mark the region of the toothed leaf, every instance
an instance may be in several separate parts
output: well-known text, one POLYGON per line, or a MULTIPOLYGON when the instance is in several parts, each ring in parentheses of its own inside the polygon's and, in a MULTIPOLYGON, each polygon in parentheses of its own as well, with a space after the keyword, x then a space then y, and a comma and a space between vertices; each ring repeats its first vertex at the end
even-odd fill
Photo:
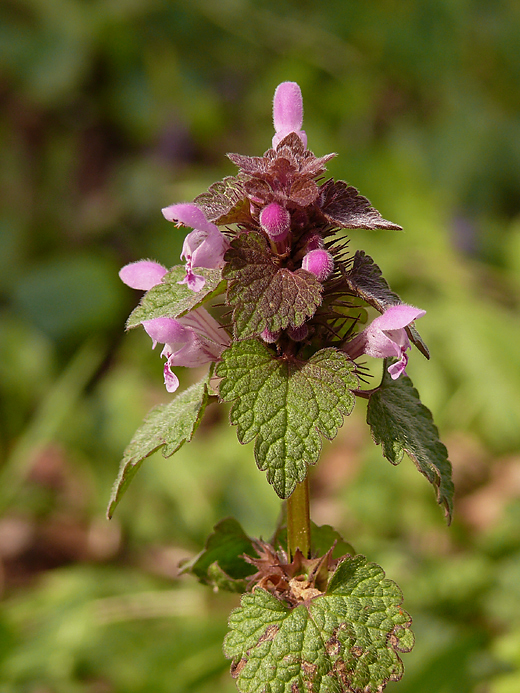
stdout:
POLYGON ((384 219, 378 211, 372 207, 368 199, 360 194, 356 188, 343 181, 334 181, 330 179, 321 186, 321 194, 320 207, 323 214, 330 223, 346 228, 379 229, 403 230, 400 226, 384 219))
POLYGON ((236 337, 243 339, 259 334, 266 328, 273 333, 291 326, 298 327, 314 314, 321 301, 322 286, 314 275, 301 268, 293 272, 286 268, 279 267, 274 261, 266 239, 260 234, 250 232, 240 236, 232 242, 232 246, 225 255, 226 264, 223 271, 223 278, 230 280, 227 296, 228 303, 234 308, 233 317, 236 337))
POLYGON ((115 509, 141 465, 144 459, 161 448, 164 457, 170 457, 186 442, 190 442, 200 422, 208 400, 208 376, 203 381, 192 386, 174 398, 170 403, 157 406, 149 412, 141 427, 137 430, 125 451, 120 467, 118 476, 113 487, 108 508, 107 514, 110 519, 115 509))
POLYGON ((140 303, 129 316, 126 327, 128 329, 138 326, 142 321, 162 317, 177 318, 198 307, 211 298, 223 292, 226 284, 222 279, 221 270, 217 269, 196 268, 196 273, 201 275, 207 280, 199 293, 189 289, 186 284, 179 284, 186 274, 184 266, 175 266, 165 275, 161 283, 151 288, 142 298, 140 303))
POLYGON ((239 523, 233 518, 226 518, 215 525, 213 533, 208 537, 204 550, 182 568, 183 573, 192 573, 203 583, 217 588, 235 592, 244 592, 247 584, 246 578, 254 573, 256 569, 244 560, 243 555, 257 556, 251 539, 247 536, 239 523))
POLYGON ((417 391, 408 377, 403 375, 393 381, 387 370, 388 363, 385 359, 383 380, 380 387, 369 398, 367 417, 375 443, 382 445, 383 454, 392 464, 397 465, 402 459, 405 451, 419 470, 435 488, 438 503, 443 506, 449 524, 452 515, 454 487, 451 476, 451 468, 446 447, 440 442, 438 431, 433 421, 431 413, 421 402, 417 391))
POLYGON ((267 472, 267 478, 281 498, 288 498, 297 483, 305 479, 308 466, 317 462, 321 449, 321 435, 329 440, 334 438, 346 415, 350 414, 355 398, 351 391, 359 385, 352 364, 343 353, 331 348, 320 350, 306 362, 284 358, 276 358, 273 352, 260 340, 247 340, 233 345, 222 354, 222 362, 218 365, 216 373, 222 380, 219 387, 221 400, 233 402, 230 416, 232 424, 236 425, 240 443, 247 443, 256 438, 255 457, 259 469, 267 472))
POLYGON ((398 586, 386 577, 381 568, 359 555, 345 558, 333 575, 326 593, 293 609, 260 587, 242 596, 240 606, 231 613, 229 621, 230 631, 224 641, 224 653, 232 661, 231 672, 241 693, 262 693, 266 691, 281 693, 337 693, 344 690, 353 693, 380 693, 388 681, 400 681, 404 668, 399 653, 411 651, 414 643, 410 616, 401 609, 402 594, 398 586))
POLYGON ((249 200, 247 199, 244 187, 244 179, 240 176, 233 177, 228 176, 210 186, 207 192, 200 194, 195 198, 194 203, 202 209, 206 218, 210 221, 218 225, 237 223, 251 223, 251 216, 249 208, 249 200))

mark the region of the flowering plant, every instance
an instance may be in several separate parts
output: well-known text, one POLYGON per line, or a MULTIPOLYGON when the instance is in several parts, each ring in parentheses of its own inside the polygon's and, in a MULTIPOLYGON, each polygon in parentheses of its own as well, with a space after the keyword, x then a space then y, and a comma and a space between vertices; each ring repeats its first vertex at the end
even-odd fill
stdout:
POLYGON ((241 444, 255 440, 255 460, 280 498, 287 499, 287 518, 269 543, 248 537, 236 521, 228 518, 217 525, 203 552, 183 568, 214 588, 243 592, 241 606, 232 613, 223 651, 232 661, 231 671, 240 691, 320 692, 333 691, 381 691, 389 680, 400 680, 403 670, 400 654, 412 648, 411 617, 402 609, 400 588, 386 578, 382 569, 359 554, 331 528, 310 524, 307 469, 318 461, 323 438, 332 439, 360 396, 368 400, 367 420, 374 439, 390 462, 397 465, 405 451, 432 484, 449 522, 452 510, 451 466, 430 415, 405 372, 412 344, 429 359, 429 353, 414 324, 426 312, 402 302, 390 288, 374 260, 361 250, 350 254, 344 229, 401 229, 387 220, 350 184, 325 178, 326 164, 334 155, 317 157, 307 148, 301 92, 296 83, 284 82, 276 89, 273 109, 275 132, 271 147, 262 157, 228 154, 240 171, 213 185, 191 203, 174 204, 162 210, 166 220, 190 229, 180 255, 186 262, 169 270, 148 259, 125 266, 119 274, 127 285, 146 292, 128 320, 128 328, 142 325, 155 344, 163 344, 164 378, 167 392, 175 392, 180 384, 172 368, 209 364, 208 375, 169 402, 153 409, 126 449, 109 507, 109 517, 144 459, 158 448, 167 457, 191 440, 209 401, 232 402, 230 417, 241 444), (368 377, 362 360, 367 356, 384 359, 382 382, 373 389, 363 387, 368 377), (228 312, 219 318, 212 299, 222 294, 228 312), (380 314, 364 327, 370 309, 380 314))

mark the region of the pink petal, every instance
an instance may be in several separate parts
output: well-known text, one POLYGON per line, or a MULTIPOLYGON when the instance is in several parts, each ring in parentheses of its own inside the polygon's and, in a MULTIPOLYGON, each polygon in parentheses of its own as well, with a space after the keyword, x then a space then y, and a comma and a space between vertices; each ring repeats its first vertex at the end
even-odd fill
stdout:
MULTIPOLYGON (((202 240, 200 237, 194 237, 198 245, 192 249, 191 256, 191 267, 197 267, 216 268, 220 266, 223 260, 223 257, 229 245, 227 240, 215 226, 215 231, 206 232, 202 240)), ((193 234, 200 233, 197 231, 192 231, 185 240, 186 247, 192 246, 188 239, 193 234)))
POLYGON ((296 82, 283 82, 276 88, 273 103, 273 120, 276 133, 273 138, 272 143, 273 148, 276 148, 280 141, 293 131, 300 137, 304 146, 307 147, 307 137, 304 131, 301 129, 303 121, 303 101, 300 88, 296 82))
POLYGON ((164 366, 164 380, 166 389, 169 393, 173 393, 178 389, 179 385, 179 381, 176 375, 171 371, 170 366, 167 361, 164 366))
POLYGON ((402 358, 398 361, 390 365, 387 370, 394 381, 402 375, 406 375, 405 371, 408 359, 406 354, 402 353, 402 358))
POLYGON ((192 203, 181 203, 163 208, 162 212, 166 220, 206 232, 218 231, 218 228, 212 223, 207 220, 201 209, 192 203))
POLYGON ((370 325, 382 330, 397 330, 405 327, 415 320, 425 315, 426 311, 404 304, 399 304, 387 308, 384 313, 373 321, 370 325))
POLYGON ((190 270, 188 270, 184 278, 177 283, 180 284, 187 284, 188 288, 197 293, 204 287, 206 280, 203 276, 195 274, 190 270))
POLYGON ((161 283, 162 279, 168 270, 160 264, 153 261, 145 260, 135 262, 126 265, 119 271, 119 276, 125 284, 132 288, 147 291, 157 284, 161 283))
POLYGON ((364 343, 363 352, 368 355, 377 358, 401 357, 402 351, 400 346, 392 339, 388 337, 385 333, 374 326, 374 322, 361 333, 360 337, 364 338, 364 343))
POLYGON ((186 341, 188 334, 188 330, 175 319, 164 317, 144 321, 141 323, 147 333, 152 339, 154 343, 154 348, 157 343, 166 344, 182 343, 186 341))
POLYGON ((266 328, 265 328, 262 333, 261 332, 260 336, 265 342, 270 343, 275 343, 278 339, 280 335, 280 331, 272 332, 266 328))
POLYGON ((199 335, 208 339, 220 346, 229 346, 231 341, 227 333, 217 320, 202 306, 188 313, 178 320, 182 325, 192 329, 199 335))
POLYGON ((273 101, 273 121, 276 132, 284 131, 287 133, 300 130, 303 122, 303 101, 300 88, 296 82, 283 82, 276 88, 273 101))

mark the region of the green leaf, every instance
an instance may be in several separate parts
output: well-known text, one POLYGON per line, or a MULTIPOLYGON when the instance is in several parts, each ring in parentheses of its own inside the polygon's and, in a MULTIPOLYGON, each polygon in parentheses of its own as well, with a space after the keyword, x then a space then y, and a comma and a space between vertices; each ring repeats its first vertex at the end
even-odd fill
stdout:
POLYGON ((194 574, 202 583, 211 585, 219 589, 224 589, 241 592, 245 591, 247 582, 246 578, 256 572, 255 568, 244 560, 243 553, 257 558, 252 540, 247 536, 239 523, 234 518, 226 518, 215 525, 213 533, 208 537, 204 550, 188 563, 183 566, 182 571, 194 574))
POLYGON ((298 327, 314 314, 321 301, 322 285, 313 274, 302 269, 294 271, 281 267, 275 262, 267 241, 262 235, 252 232, 241 234, 231 245, 225 256, 226 264, 223 271, 223 277, 230 280, 226 301, 234 308, 233 318, 236 337, 243 339, 260 334, 266 327, 273 333, 291 326, 298 327))
POLYGON ((151 288, 142 298, 140 303, 129 316, 126 327, 128 329, 138 326, 142 321, 162 317, 177 318, 198 307, 211 298, 223 292, 226 284, 222 279, 220 269, 195 268, 195 272, 206 278, 206 284, 199 292, 195 292, 188 288, 186 284, 179 284, 186 274, 184 266, 175 266, 164 276, 162 282, 151 288))
POLYGON ((417 391, 408 377, 403 375, 393 381, 387 370, 389 363, 385 360, 382 383, 378 389, 371 394, 368 404, 367 421, 371 428, 372 435, 376 444, 381 444, 384 456, 395 466, 400 462, 405 451, 416 465, 418 469, 436 489, 438 503, 444 506, 447 521, 451 522, 454 488, 451 476, 451 465, 448 459, 446 447, 440 442, 438 430, 433 422, 432 414, 421 402, 417 391))
MULTIPOLYGON (((390 306, 402 304, 400 297, 391 290, 379 267, 370 256, 363 251, 358 250, 353 257, 351 269, 344 276, 345 281, 352 292, 362 298, 382 314, 390 306)), ((411 341, 421 352, 426 358, 430 358, 429 350, 413 324, 405 328, 411 341)))
POLYGON ((330 582, 326 593, 292 608, 261 588, 242 596, 240 607, 231 613, 229 621, 230 630, 224 642, 224 653, 232 660, 231 673, 242 693, 261 693, 268 691, 279 693, 335 693, 343 691, 370 693, 382 691, 388 681, 399 681, 403 673, 403 665, 398 653, 411 651, 414 642, 409 615, 401 609, 402 595, 397 585, 386 577, 381 568, 359 555, 346 558, 338 567, 330 582))
POLYGON ((219 387, 222 400, 234 402, 230 415, 231 423, 238 426, 237 434, 239 441, 245 444, 256 438, 255 457, 259 469, 267 472, 267 478, 281 498, 288 498, 297 483, 305 479, 308 466, 317 462, 321 449, 321 435, 330 440, 334 437, 342 424, 344 415, 351 414, 355 399, 351 391, 358 385, 353 365, 343 353, 331 348, 320 350, 306 362, 285 357, 279 358, 260 340, 248 340, 236 343, 224 352, 216 373, 222 380, 219 387))
POLYGON ((142 425, 136 432, 125 451, 120 467, 118 476, 113 487, 107 512, 108 518, 111 518, 116 507, 145 458, 161 448, 164 458, 173 455, 186 442, 190 442, 200 422, 208 400, 208 385, 209 375, 203 381, 192 386, 174 398, 170 403, 157 406, 150 411, 142 425))
POLYGON ((342 538, 342 537, 334 528, 329 525, 318 526, 311 522, 311 541, 312 555, 319 556, 325 555, 330 548, 336 543, 332 556, 334 558, 338 558, 343 555, 348 554, 352 556, 356 554, 354 548, 342 538))

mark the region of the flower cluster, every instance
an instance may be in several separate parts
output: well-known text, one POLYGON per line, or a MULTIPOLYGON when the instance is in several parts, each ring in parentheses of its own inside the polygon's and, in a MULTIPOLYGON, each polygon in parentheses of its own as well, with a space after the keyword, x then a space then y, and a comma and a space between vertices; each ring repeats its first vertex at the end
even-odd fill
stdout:
MULTIPOLYGON (((164 345, 161 355, 165 357, 164 374, 165 385, 168 392, 175 392, 179 385, 178 378, 171 369, 175 366, 196 367, 219 359, 224 348, 230 344, 229 336, 205 308, 200 307, 177 319, 162 317, 142 321, 142 325, 153 342, 152 349, 159 343, 164 345)), ((124 283, 133 288, 147 291, 159 284, 168 270, 156 262, 145 260, 125 265, 120 271, 119 276, 124 283)))
MULTIPOLYGON (((402 303, 381 278, 379 268, 367 255, 348 256, 342 228, 401 228, 382 217, 356 189, 341 181, 323 180, 326 163, 334 154, 318 158, 307 148, 307 137, 303 129, 303 104, 300 89, 295 82, 284 82, 277 87, 273 105, 274 135, 271 148, 261 158, 232 154, 227 155, 239 167, 239 174, 214 185, 192 203, 175 204, 162 209, 164 217, 178 226, 191 228, 184 241, 181 257, 185 262, 185 277, 179 282, 205 300, 206 280, 199 269, 219 270, 227 286, 226 302, 232 312, 231 322, 234 339, 258 338, 273 346, 279 356, 310 354, 328 345, 340 349, 353 361, 364 355, 393 360, 388 369, 393 380, 405 372, 411 340, 416 340, 410 327, 425 312, 402 303), (383 313, 360 333, 357 328, 364 308, 372 306, 383 313)), ((166 359, 164 374, 167 390, 172 393, 179 385, 173 366, 196 366, 219 359, 223 350, 233 342, 225 328, 202 306, 174 319, 167 316, 141 321, 154 343, 164 344, 162 354, 166 359)), ((132 288, 148 291, 162 282, 169 270, 154 262, 146 260, 125 266, 120 273, 121 279, 132 288)))

